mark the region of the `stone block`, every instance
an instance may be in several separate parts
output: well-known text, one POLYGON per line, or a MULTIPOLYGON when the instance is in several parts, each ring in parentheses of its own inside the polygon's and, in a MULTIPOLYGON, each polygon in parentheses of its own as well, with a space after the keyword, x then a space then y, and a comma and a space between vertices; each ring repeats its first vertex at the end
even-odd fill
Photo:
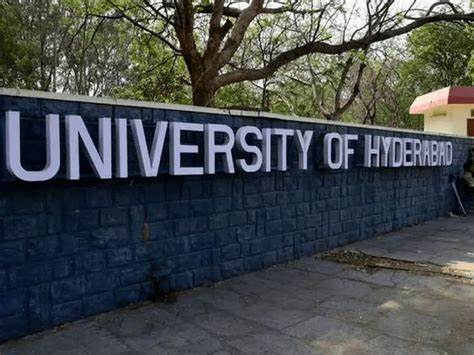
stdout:
POLYGON ((51 326, 51 315, 50 292, 50 285, 38 285, 40 286, 31 287, 29 290, 29 300, 28 304, 29 310, 29 314, 30 330, 35 332, 40 331, 46 329, 51 326))
POLYGON ((82 307, 82 300, 78 300, 53 306, 51 310, 51 319, 52 325, 57 325, 75 320, 81 318, 83 314, 82 307))
POLYGON ((233 260, 239 258, 241 255, 241 245, 236 243, 237 244, 233 244, 225 245, 221 250, 221 257, 223 261, 233 260))
POLYGON ((107 228, 103 228, 97 229, 91 232, 91 236, 94 244, 99 247, 116 247, 126 245, 129 241, 129 235, 127 227, 111 227, 107 228))
POLYGON ((146 219, 148 222, 152 222, 164 220, 167 218, 168 212, 167 206, 164 202, 159 204, 151 204, 146 206, 146 219))
POLYGON ((123 248, 111 249, 106 252, 107 265, 110 267, 116 267, 130 264, 133 260, 133 253, 131 248, 129 247, 121 247, 123 248))
POLYGON ((137 284, 136 285, 132 285, 125 287, 118 288, 114 291, 115 301, 119 306, 124 306, 128 304, 137 302, 141 301, 145 299, 145 295, 142 291, 141 285, 137 284))
POLYGON ((283 221, 284 220, 278 219, 280 220, 268 221, 266 223, 265 233, 267 236, 281 234, 285 231, 285 227, 283 221))
POLYGON ((168 205, 168 218, 172 219, 177 218, 182 218, 187 217, 191 215, 191 211, 190 204, 188 201, 180 201, 176 202, 169 202, 168 205))
POLYGON ((90 208, 101 208, 111 206, 113 202, 113 190, 108 187, 90 187, 85 190, 86 206, 90 208))
POLYGON ((41 235, 46 232, 46 221, 44 215, 28 215, 26 216, 19 216, 7 217, 3 219, 4 238, 8 240, 20 239, 22 238, 33 237, 41 235))
POLYGON ((139 264, 135 264, 120 270, 120 275, 119 273, 120 281, 120 286, 127 286, 132 284, 136 284, 148 281, 152 278, 152 269, 149 263, 143 263, 139 264))
POLYGON ((174 224, 174 232, 176 236, 180 236, 187 235, 194 233, 207 231, 209 225, 207 216, 205 217, 199 217, 185 218, 177 220, 174 224))
POLYGON ((47 263, 38 264, 36 263, 29 264, 25 264, 20 266, 10 268, 9 273, 10 283, 10 287, 13 289, 21 287, 27 287, 38 284, 44 283, 52 280, 52 269, 51 264, 47 263))
POLYGON ((250 256, 244 259, 243 262, 244 270, 247 272, 255 271, 264 268, 265 262, 265 256, 264 254, 260 254, 258 255, 250 256))
POLYGON ((247 211, 243 210, 244 211, 238 211, 230 212, 229 215, 229 226, 233 226, 242 225, 247 223, 247 211))
POLYGON ((169 276, 170 289, 174 291, 190 289, 194 286, 193 281, 193 273, 191 272, 183 272, 181 273, 173 274, 169 276))
POLYGON ((24 314, 17 314, 4 318, 0 318, 0 343, 7 340, 16 338, 27 335, 29 332, 29 324, 28 317, 24 314))
POLYGON ((80 114, 84 120, 92 120, 96 121, 99 118, 103 117, 107 117, 112 118, 113 116, 113 106, 86 102, 79 103, 79 108, 80 114))
POLYGON ((53 282, 51 285, 51 300, 53 304, 57 304, 64 303, 75 300, 81 299, 85 292, 85 285, 83 277, 75 277, 73 278, 67 279, 53 282))
POLYGON ((117 207, 113 208, 105 208, 100 211, 100 222, 102 227, 105 227, 119 225, 128 225, 128 209, 123 207, 117 207))
POLYGON ((99 227, 99 210, 86 210, 76 210, 64 213, 64 228, 65 232, 72 232, 92 230, 93 229, 99 227))
POLYGON ((105 312, 110 311, 117 307, 114 295, 112 291, 109 291, 84 298, 83 302, 84 314, 85 316, 89 316, 105 312))
POLYGON ((30 239, 26 241, 26 253, 28 261, 37 261, 48 260, 53 257, 57 255, 59 251, 59 241, 57 237, 41 237, 43 238, 30 239))
POLYGON ((32 214, 39 213, 44 211, 46 207, 46 195, 44 190, 33 189, 29 188, 19 190, 15 191, 15 195, 10 204, 11 212, 16 215, 27 214, 32 214))
POLYGON ((229 214, 227 213, 218 213, 220 214, 215 214, 210 216, 209 219, 209 228, 213 230, 218 229, 222 229, 228 226, 229 226, 229 214))
POLYGON ((143 206, 131 206, 129 209, 129 214, 130 234, 132 243, 142 241, 148 237, 146 233, 149 233, 148 224, 145 223, 146 219, 145 214, 145 210, 143 206))
POLYGON ((22 314, 26 312, 27 306, 27 299, 28 291, 24 288, 1 292, 0 293, 0 318, 11 316, 18 314, 22 314))
POLYGON ((7 271, 5 270, 0 270, 0 292, 3 291, 7 290, 9 288, 8 275, 7 271))
POLYGON ((194 287, 205 285, 213 281, 213 275, 212 268, 208 267, 204 268, 202 268, 194 270, 193 271, 193 283, 194 287))
POLYGON ((113 290, 119 286, 120 282, 119 277, 117 273, 109 272, 97 272, 99 273, 89 274, 84 276, 84 290, 86 295, 91 295, 104 292, 113 290))
POLYGON ((262 203, 262 198, 261 194, 253 194, 249 195, 244 195, 243 200, 243 204, 244 208, 256 208, 261 207, 262 203))
POLYGON ((256 231, 255 226, 251 225, 247 225, 245 226, 238 226, 236 230, 236 234, 238 242, 239 241, 250 240, 256 237, 256 231))
POLYGON ((66 257, 58 260, 54 260, 52 264, 53 274, 53 279, 62 279, 71 276, 74 270, 74 260, 66 257))
POLYGON ((85 205, 85 196, 84 192, 82 188, 70 187, 72 188, 67 188, 63 190, 63 197, 64 207, 65 211, 73 211, 82 209, 85 205))
POLYGON ((0 267, 5 268, 9 266, 22 264, 25 260, 26 253, 23 241, 12 241, 10 242, 0 242, 0 267))
MULTIPOLYGON (((152 241, 161 240, 173 237, 174 235, 174 227, 173 222, 169 221, 164 221, 160 222, 148 223, 148 231, 149 233, 148 240, 152 241)), ((186 220, 182 221, 185 222, 186 220)))
POLYGON ((140 204, 142 201, 141 191, 139 187, 135 186, 125 185, 121 185, 119 186, 115 186, 113 190, 115 204, 121 206, 125 206, 129 205, 140 204))
POLYGON ((74 261, 75 270, 76 274, 80 274, 92 272, 96 272, 104 269, 106 264, 104 252, 100 251, 92 251, 90 252, 84 253, 80 255, 75 257, 75 263, 74 261))
POLYGON ((200 250, 207 249, 211 248, 215 246, 215 236, 213 232, 204 232, 206 233, 201 233, 188 236, 191 249, 191 250, 195 251, 200 250))
POLYGON ((192 200, 191 203, 191 207, 192 215, 195 216, 205 216, 211 214, 216 211, 215 210, 215 205, 214 200, 210 199, 201 199, 197 200, 192 200))
POLYGON ((133 119, 142 119, 142 108, 138 107, 117 106, 114 109, 114 118, 125 118, 130 120, 133 119))
POLYGON ((219 197, 228 197, 232 196, 232 183, 230 179, 214 179, 212 183, 212 195, 214 198, 219 197))

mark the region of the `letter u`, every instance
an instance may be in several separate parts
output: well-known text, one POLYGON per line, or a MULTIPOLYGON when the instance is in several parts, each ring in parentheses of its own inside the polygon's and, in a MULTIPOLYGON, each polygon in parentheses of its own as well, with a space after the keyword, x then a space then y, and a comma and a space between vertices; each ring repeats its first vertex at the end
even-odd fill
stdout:
POLYGON ((11 174, 21 180, 26 181, 45 181, 51 179, 58 173, 60 166, 60 138, 59 115, 53 114, 46 115, 46 165, 44 169, 39 171, 29 171, 23 168, 21 162, 21 146, 20 123, 20 113, 15 111, 6 111, 5 121, 6 167, 11 174))

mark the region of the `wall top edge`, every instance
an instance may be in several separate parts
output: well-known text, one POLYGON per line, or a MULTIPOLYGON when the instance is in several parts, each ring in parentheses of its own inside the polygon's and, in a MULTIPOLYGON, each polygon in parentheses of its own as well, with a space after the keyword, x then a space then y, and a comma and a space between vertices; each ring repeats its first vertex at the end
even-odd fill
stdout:
POLYGON ((0 96, 7 96, 65 101, 89 103, 96 104, 157 109, 212 114, 227 115, 231 116, 272 119, 329 125, 377 130, 435 136, 469 139, 474 141, 474 137, 469 137, 461 135, 421 131, 380 126, 376 126, 345 122, 331 121, 315 118, 295 116, 291 116, 267 112, 230 109, 222 109, 188 105, 160 103, 156 102, 97 97, 82 95, 69 94, 27 90, 0 87, 0 96))

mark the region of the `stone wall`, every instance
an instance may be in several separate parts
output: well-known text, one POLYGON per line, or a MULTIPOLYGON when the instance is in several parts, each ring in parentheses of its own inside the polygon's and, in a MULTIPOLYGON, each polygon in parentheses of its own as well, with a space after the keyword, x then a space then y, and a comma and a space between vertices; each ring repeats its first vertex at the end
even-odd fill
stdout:
POLYGON ((379 128, 351 126, 265 117, 236 112, 169 107, 142 103, 121 103, 66 96, 47 98, 25 97, 2 93, 0 97, 0 118, 3 123, 6 110, 20 111, 23 125, 23 160, 27 166, 43 166, 44 160, 44 114, 80 114, 93 132, 99 117, 141 118, 152 135, 154 122, 162 120, 208 123, 213 122, 225 123, 235 128, 245 125, 315 130, 308 171, 298 170, 295 148, 291 148, 289 171, 247 174, 243 173, 177 177, 168 175, 165 167, 157 178, 130 177, 126 179, 98 180, 89 170, 80 181, 65 180, 63 170, 56 180, 40 183, 16 182, 2 167, 0 202, 0 341, 21 336, 146 299, 159 299, 164 293, 200 286, 377 235, 444 215, 455 207, 447 176, 453 172, 459 178, 472 140, 458 137, 441 137, 412 132, 390 131, 379 128), (329 171, 318 167, 319 139, 326 132, 403 136, 453 141, 454 158, 452 167, 384 168, 371 169, 356 167, 346 170, 329 171))

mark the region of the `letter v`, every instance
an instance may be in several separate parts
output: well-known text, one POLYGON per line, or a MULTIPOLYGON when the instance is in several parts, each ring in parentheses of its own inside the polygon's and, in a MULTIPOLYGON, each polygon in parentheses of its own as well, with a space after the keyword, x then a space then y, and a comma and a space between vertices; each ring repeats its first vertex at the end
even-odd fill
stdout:
POLYGON ((151 149, 151 154, 148 150, 142 119, 133 119, 131 122, 131 127, 133 136, 138 158, 141 175, 147 177, 153 177, 158 175, 159 166, 163 150, 164 142, 168 126, 168 122, 157 122, 156 125, 153 141, 151 149))

